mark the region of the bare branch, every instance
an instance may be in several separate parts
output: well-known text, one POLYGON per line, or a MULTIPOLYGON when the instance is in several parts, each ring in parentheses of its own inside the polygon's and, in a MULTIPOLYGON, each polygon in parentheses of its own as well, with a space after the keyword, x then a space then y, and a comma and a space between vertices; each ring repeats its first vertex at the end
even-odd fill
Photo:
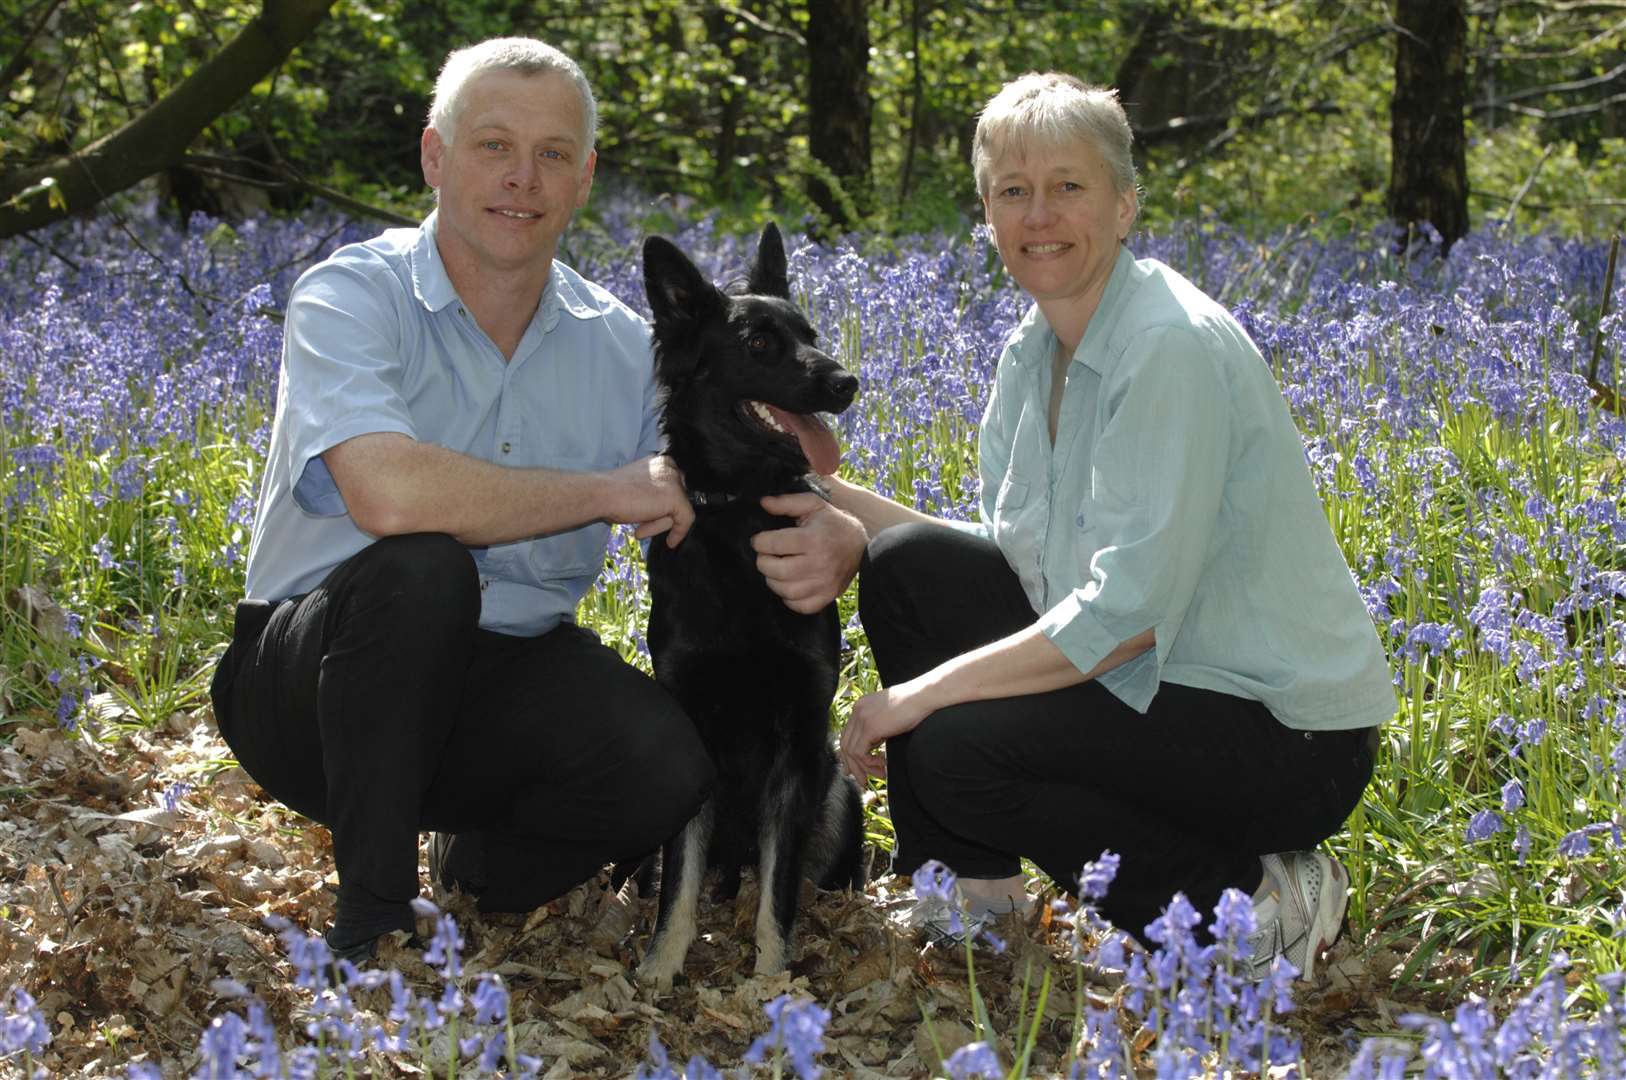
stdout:
POLYGON ((1587 89, 1612 82, 1626 74, 1626 63, 1622 63, 1608 72, 1589 78, 1528 88, 1507 94, 1497 99, 1485 103, 1487 107, 1494 108, 1505 106, 1512 102, 1551 93, 1564 93, 1587 89))
POLYGON ((264 0, 263 10, 222 49, 169 92, 126 124, 80 150, 28 168, 0 173, 0 238, 18 234, 83 210, 180 160, 188 144, 217 116, 283 60, 327 16, 335 0, 264 0))
POLYGON ((1267 121, 1287 116, 1336 115, 1344 113, 1343 107, 1334 102, 1327 101, 1298 107, 1278 103, 1264 106, 1245 116, 1235 116, 1225 113, 1207 114, 1173 118, 1165 123, 1134 129, 1135 140, 1143 145, 1148 145, 1187 138, 1218 129, 1222 132, 1218 139, 1196 155, 1200 157, 1244 130, 1262 125, 1267 121))
POLYGON ((1529 106, 1492 102, 1482 106, 1476 105, 1473 111, 1477 112, 1488 111, 1492 108, 1500 108, 1521 115, 1543 120, 1552 120, 1601 112, 1614 105, 1626 102, 1626 92, 1580 105, 1557 109, 1545 110, 1529 106))
POLYGON ((187 154, 179 165, 197 174, 224 182, 272 190, 298 190, 316 196, 342 210, 389 224, 404 227, 414 227, 420 224, 419 220, 347 195, 310 178, 285 163, 273 166, 247 159, 208 154, 187 154), (244 165, 255 167, 269 175, 262 177, 251 177, 227 170, 244 165))
POLYGON ((716 6, 721 11, 746 23, 767 34, 784 38, 793 42, 799 47, 806 48, 806 40, 804 36, 792 29, 771 24, 754 14, 732 4, 720 2, 716 6))
POLYGON ((35 23, 19 42, 16 53, 0 72, 0 99, 5 98, 11 84, 21 73, 30 67, 31 46, 64 0, 50 0, 45 5, 45 9, 35 23))

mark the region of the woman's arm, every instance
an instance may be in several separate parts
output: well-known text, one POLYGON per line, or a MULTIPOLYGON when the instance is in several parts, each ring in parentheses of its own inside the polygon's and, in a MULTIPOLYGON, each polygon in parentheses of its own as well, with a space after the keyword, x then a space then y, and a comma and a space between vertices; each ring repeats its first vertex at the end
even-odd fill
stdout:
POLYGON ((885 740, 912 729, 933 712, 953 704, 1047 692, 1095 679, 1155 646, 1154 630, 1146 629, 1118 646, 1089 672, 1082 672, 1034 625, 951 659, 916 678, 867 695, 855 702, 841 738, 843 764, 855 779, 885 775, 884 755, 875 751, 885 740))

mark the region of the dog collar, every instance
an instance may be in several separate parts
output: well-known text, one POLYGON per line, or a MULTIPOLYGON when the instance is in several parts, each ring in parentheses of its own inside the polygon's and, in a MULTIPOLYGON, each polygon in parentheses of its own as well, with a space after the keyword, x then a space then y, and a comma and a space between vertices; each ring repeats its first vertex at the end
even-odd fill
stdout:
POLYGON ((735 494, 724 492, 711 492, 691 491, 687 493, 690 501, 696 507, 716 506, 725 505, 734 501, 739 497, 735 494))

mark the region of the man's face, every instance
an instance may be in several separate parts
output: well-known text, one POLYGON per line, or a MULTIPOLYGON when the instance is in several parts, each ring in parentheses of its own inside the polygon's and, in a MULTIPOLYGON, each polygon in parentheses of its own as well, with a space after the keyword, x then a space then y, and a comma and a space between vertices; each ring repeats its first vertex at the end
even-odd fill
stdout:
POLYGON ((425 179, 439 195, 438 245, 450 271, 471 286, 484 277, 547 268, 575 209, 585 206, 591 188, 596 154, 586 150, 582 104, 572 80, 558 72, 532 76, 500 70, 477 75, 465 88, 462 108, 449 146, 433 128, 425 130, 420 149, 425 179))
POLYGON ((1085 140, 1049 146, 1029 144, 1023 153, 1004 151, 994 163, 984 205, 986 223, 992 228, 1001 257, 1017 283, 1040 303, 1100 296, 1118 254, 1120 241, 1127 235, 1138 209, 1133 192, 1116 192, 1110 170, 1098 151, 1085 140))

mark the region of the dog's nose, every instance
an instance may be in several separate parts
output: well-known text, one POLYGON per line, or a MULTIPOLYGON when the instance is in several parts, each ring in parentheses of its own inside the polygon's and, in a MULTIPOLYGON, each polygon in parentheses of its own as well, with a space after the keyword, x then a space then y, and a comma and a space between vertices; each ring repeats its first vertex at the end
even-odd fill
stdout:
POLYGON ((851 373, 844 371, 832 374, 829 380, 829 386, 831 391, 850 403, 858 389, 858 379, 851 373))

